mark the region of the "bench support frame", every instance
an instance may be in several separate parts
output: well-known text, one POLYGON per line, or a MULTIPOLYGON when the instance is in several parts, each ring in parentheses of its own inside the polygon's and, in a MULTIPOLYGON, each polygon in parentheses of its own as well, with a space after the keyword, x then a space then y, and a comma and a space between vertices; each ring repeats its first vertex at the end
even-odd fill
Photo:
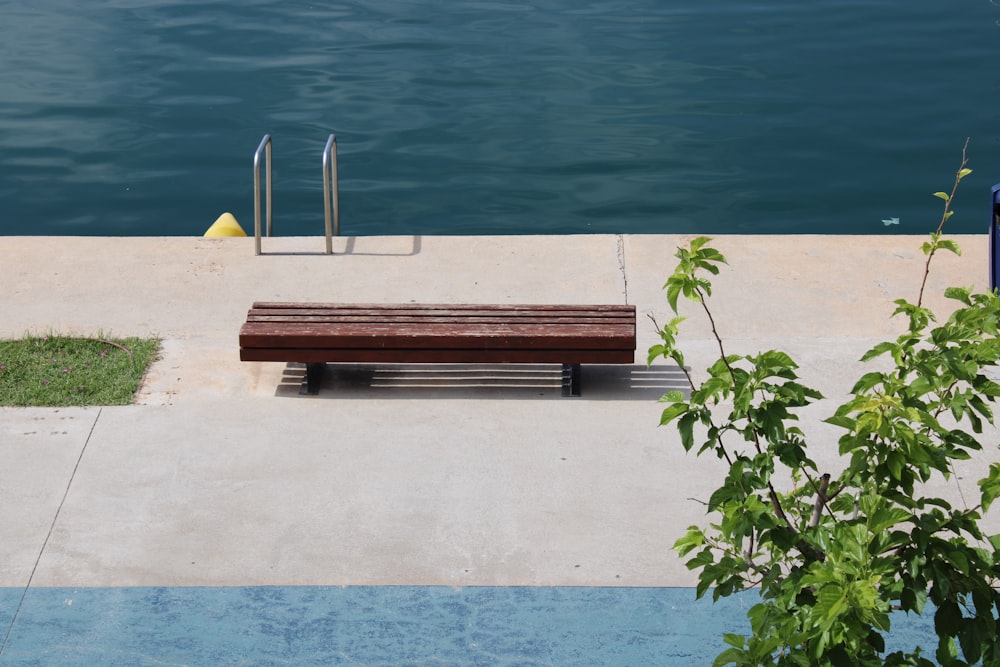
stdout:
POLYGON ((581 364, 562 364, 562 395, 565 397, 577 397, 581 396, 581 377, 582 373, 581 368, 581 364))
POLYGON ((326 362, 315 362, 306 364, 306 373, 304 381, 300 389, 300 395, 318 395, 326 365, 326 362))

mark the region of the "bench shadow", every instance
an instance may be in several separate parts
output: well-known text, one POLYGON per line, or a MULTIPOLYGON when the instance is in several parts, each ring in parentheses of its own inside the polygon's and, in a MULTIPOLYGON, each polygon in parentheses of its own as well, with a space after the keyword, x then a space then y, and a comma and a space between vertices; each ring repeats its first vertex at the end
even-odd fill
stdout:
POLYGON ((566 397, 562 396, 562 369, 560 365, 464 364, 327 364, 318 395, 300 394, 305 378, 305 364, 289 363, 284 369, 281 380, 275 391, 275 396, 308 399, 457 399, 519 400, 530 399, 590 400, 631 400, 654 401, 671 390, 689 391, 686 376, 677 368, 649 368, 643 365, 614 365, 586 364, 582 366, 581 397, 566 397))

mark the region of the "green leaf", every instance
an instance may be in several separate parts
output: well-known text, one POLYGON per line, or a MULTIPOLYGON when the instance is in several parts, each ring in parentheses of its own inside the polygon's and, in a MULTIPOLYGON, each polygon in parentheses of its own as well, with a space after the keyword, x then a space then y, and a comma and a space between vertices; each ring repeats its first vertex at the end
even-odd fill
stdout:
POLYGON ((678 312, 677 302, 683 286, 681 282, 672 279, 672 280, 668 282, 666 286, 667 300, 674 314, 678 312))
POLYGON ((945 600, 939 605, 934 617, 935 632, 940 636, 953 636, 961 629, 962 615, 958 604, 952 600, 945 600))
POLYGON ((647 359, 647 366, 652 366, 653 362, 669 353, 669 347, 662 345, 654 345, 649 348, 647 359))
POLYGON ((898 344, 891 342, 884 342, 877 345, 864 354, 860 359, 862 362, 866 362, 888 352, 893 352, 899 348, 898 344))
POLYGON ((893 478, 898 481, 902 479, 903 469, 906 460, 903 454, 897 451, 891 451, 887 454, 886 463, 893 478))
MULTIPOLYGON (((707 547, 700 552, 686 563, 686 567, 691 570, 703 568, 715 562, 711 548, 707 547)), ((705 582, 706 590, 711 584, 714 579, 711 577, 705 577, 703 572, 701 579, 705 582)), ((696 597, 699 598, 704 595, 704 591, 696 592, 696 597)))
POLYGON ((946 553, 946 559, 961 573, 967 577, 969 574, 969 562, 967 556, 961 551, 956 549, 946 553))
POLYGON ((981 501, 983 513, 986 513, 993 502, 1000 494, 1000 463, 990 463, 988 476, 980 480, 978 484, 981 490, 981 501))
POLYGON ((938 646, 935 657, 941 665, 950 665, 954 664, 958 657, 958 647, 952 636, 942 636, 942 632, 938 632, 939 638, 938 646))
POLYGON ((948 193, 942 192, 938 191, 940 192, 935 192, 933 196, 937 197, 946 201, 950 200, 950 196, 948 193))
POLYGON ((819 614, 820 620, 820 626, 828 627, 842 613, 847 609, 847 602, 844 589, 838 584, 831 583, 823 586, 817 593, 816 598, 815 611, 819 614))
POLYGON ((734 648, 729 648, 718 655, 713 662, 712 667, 724 667, 727 665, 741 665, 746 664, 744 657, 746 655, 744 651, 734 648))
POLYGON ((692 551, 703 546, 705 537, 701 529, 695 526, 691 526, 683 537, 677 539, 672 547, 682 558, 692 551))
POLYGON ((709 506, 710 510, 716 510, 723 504, 731 500, 742 500, 745 496, 744 492, 739 488, 728 483, 717 489, 712 495, 709 500, 709 506))
POLYGON ((958 172, 957 176, 959 180, 972 173, 973 169, 963 168, 958 172))
POLYGON ((961 250, 958 244, 953 240, 940 240, 937 245, 938 248, 948 250, 952 252, 956 255, 961 255, 961 250))
POLYGON ((926 590, 918 590, 910 588, 904 588, 900 595, 900 606, 903 611, 913 611, 917 614, 922 614, 928 596, 926 590))
POLYGON ((853 419, 844 415, 835 415, 823 420, 827 423, 852 431, 856 425, 856 421, 853 419))
POLYGON ((871 533, 876 534, 881 533, 898 524, 911 518, 912 514, 908 511, 904 509, 896 507, 881 507, 874 512, 869 521, 869 529, 871 533))
POLYGON ((696 252, 702 248, 705 245, 713 240, 712 237, 704 236, 699 236, 689 242, 689 248, 692 253, 696 252))
POLYGON ((678 431, 681 438, 682 445, 686 451, 690 451, 694 444, 694 436, 693 429, 698 417, 696 413, 689 411, 680 418, 677 425, 678 431))
POLYGON ((685 369, 685 359, 683 353, 677 349, 673 349, 670 354, 671 359, 673 359, 679 369, 685 369))
POLYGON ((666 425, 685 413, 690 409, 688 404, 683 402, 676 402, 664 409, 661 415, 660 426, 666 425))
POLYGON ((759 355, 756 360, 757 364, 761 367, 772 370, 789 369, 795 369, 799 367, 790 356, 785 352, 774 350, 770 350, 759 355))
POLYGON ((964 659, 970 664, 977 664, 982 656, 982 644, 992 638, 993 633, 984 629, 978 618, 977 619, 966 624, 965 630, 959 634, 959 640, 962 650, 964 659))
POLYGON ((885 378, 883 374, 878 372, 870 372, 865 374, 859 379, 851 390, 851 393, 856 394, 860 394, 868 391, 884 382, 885 378))
POLYGON ((699 253, 703 259, 708 261, 720 263, 727 263, 727 261, 723 255, 716 249, 712 247, 707 247, 699 253))
POLYGON ((659 398, 660 402, 681 403, 685 401, 685 396, 683 392, 679 390, 673 390, 659 398))
POLYGON ((944 294, 946 298, 960 301, 969 306, 973 306, 970 297, 973 288, 968 288, 950 287, 945 290, 944 294))

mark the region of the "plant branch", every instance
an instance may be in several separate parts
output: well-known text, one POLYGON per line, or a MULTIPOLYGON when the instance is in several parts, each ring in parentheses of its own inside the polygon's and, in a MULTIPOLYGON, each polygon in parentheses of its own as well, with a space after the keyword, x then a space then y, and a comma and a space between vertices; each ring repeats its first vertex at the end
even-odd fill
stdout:
POLYGON ((827 503, 828 498, 827 493, 831 478, 830 473, 824 473, 820 479, 820 485, 817 487, 815 482, 805 469, 803 468, 804 473, 816 492, 817 496, 814 504, 813 513, 809 525, 810 528, 818 526, 822 513, 824 507, 833 519, 835 518, 827 503))
MULTIPOLYGON (((728 371, 731 381, 735 386, 736 380, 735 372, 728 360, 723 341, 719 333, 713 316, 707 304, 707 300, 701 289, 696 287, 695 292, 702 307, 710 323, 711 330, 719 349, 720 357, 728 371)), ((777 491, 769 479, 766 484, 772 507, 775 513, 793 532, 797 533, 782 506, 777 491)), ((763 453, 760 441, 760 433, 754 428, 754 445, 758 454, 763 453)), ((731 467, 732 462, 722 444, 720 435, 717 441, 731 467)))
MULTIPOLYGON (((677 365, 685 377, 689 386, 693 391, 697 388, 692 376, 687 368, 679 362, 677 365)), ((662 330, 655 317, 652 313, 647 313, 647 316, 651 321, 658 332, 662 330)))
POLYGON ((115 347, 124 351, 131 357, 133 356, 131 350, 122 345, 109 340, 101 339, 92 339, 98 342, 111 346, 115 347))
MULTIPOLYGON (((961 162, 956 174, 952 189, 944 203, 944 210, 940 221, 934 236, 935 240, 941 234, 945 223, 950 216, 950 208, 958 189, 959 183, 963 176, 962 172, 966 167, 968 161, 967 156, 967 150, 969 142, 968 137, 963 145, 961 162)), ((917 308, 921 307, 927 281, 929 275, 931 262, 937 249, 937 243, 932 244, 926 260, 917 302, 917 308)))
POLYGON ((701 289, 696 287, 695 291, 698 297, 700 303, 710 322, 711 330, 719 349, 720 356, 728 371, 733 382, 735 383, 735 373, 728 360, 724 348, 723 342, 718 332, 714 318, 707 304, 706 298, 701 289))

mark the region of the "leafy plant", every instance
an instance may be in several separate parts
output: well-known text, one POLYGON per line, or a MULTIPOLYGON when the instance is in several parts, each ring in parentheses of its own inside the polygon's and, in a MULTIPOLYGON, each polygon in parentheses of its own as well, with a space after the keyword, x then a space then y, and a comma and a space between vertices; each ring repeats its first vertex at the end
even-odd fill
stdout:
POLYGON ((843 430, 838 444, 844 467, 839 473, 820 470, 809 454, 808 436, 797 424, 796 410, 822 399, 822 393, 799 382, 795 361, 777 349, 751 355, 728 354, 709 307, 712 279, 727 260, 702 236, 677 252, 678 265, 664 286, 669 306, 676 316, 681 296, 697 303, 709 321, 719 354, 704 380, 696 383, 677 344, 681 316, 658 328, 662 343, 649 349, 649 363, 663 357, 676 363, 686 375, 691 391, 665 394, 661 424, 675 424, 685 450, 716 455, 728 464, 728 472, 708 500, 709 528, 692 526, 674 547, 698 573, 697 597, 711 592, 715 600, 751 588, 759 588, 760 601, 748 610, 749 635, 725 634, 726 647, 714 665, 838 666, 843 665, 935 665, 1000 665, 1000 595, 995 588, 1000 577, 1000 536, 985 536, 979 525, 983 514, 1000 494, 1000 464, 993 463, 980 483, 976 507, 955 508, 945 499, 928 494, 923 485, 936 476, 951 478, 954 463, 981 449, 984 425, 992 425, 1000 386, 984 372, 1000 358, 1000 298, 961 287, 945 291, 957 308, 942 324, 922 302, 931 263, 937 251, 961 252, 956 243, 941 236, 960 182, 968 173, 965 147, 951 191, 935 193, 945 202, 941 222, 922 248, 927 259, 917 301, 898 300, 894 315, 906 320, 906 332, 867 351, 861 361, 879 360, 888 370, 869 370, 858 379, 848 400, 825 421, 843 430), (891 632, 893 611, 933 615, 937 646, 887 652, 885 638, 891 632))

